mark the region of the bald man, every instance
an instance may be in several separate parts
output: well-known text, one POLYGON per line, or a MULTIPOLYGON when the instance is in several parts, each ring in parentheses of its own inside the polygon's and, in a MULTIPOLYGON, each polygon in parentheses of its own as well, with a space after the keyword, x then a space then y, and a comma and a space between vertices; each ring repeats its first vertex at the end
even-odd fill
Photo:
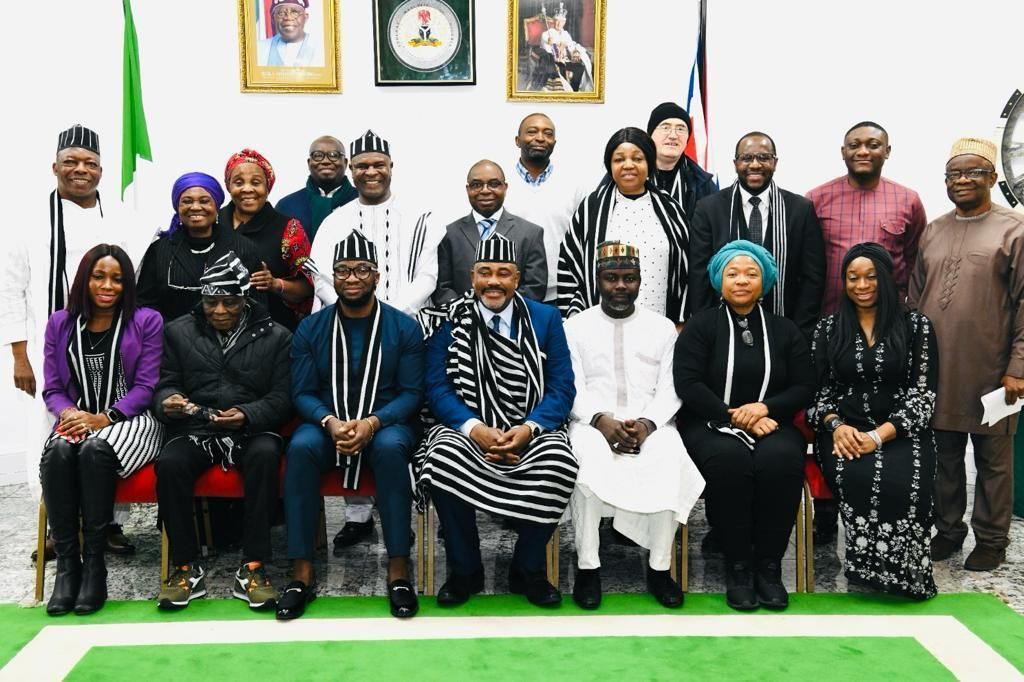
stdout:
POLYGON ((472 290, 471 273, 480 241, 497 233, 514 242, 518 266, 521 276, 518 292, 528 298, 543 302, 547 288, 548 274, 543 228, 507 211, 503 208, 508 186, 502 167, 490 160, 480 160, 468 171, 466 188, 468 199, 472 209, 470 214, 448 225, 445 236, 438 247, 438 284, 432 300, 438 306, 444 305, 472 290))
POLYGON ((278 211, 299 221, 305 230, 311 244, 321 223, 331 212, 356 198, 357 192, 346 176, 347 162, 344 143, 333 136, 321 136, 311 143, 307 160, 309 176, 305 187, 282 198, 276 205, 278 211))

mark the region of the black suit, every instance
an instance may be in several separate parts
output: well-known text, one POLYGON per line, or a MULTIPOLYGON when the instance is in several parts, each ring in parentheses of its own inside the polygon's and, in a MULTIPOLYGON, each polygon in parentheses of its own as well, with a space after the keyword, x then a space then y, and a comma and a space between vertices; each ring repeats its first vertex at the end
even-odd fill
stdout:
MULTIPOLYGON (((476 260, 476 254, 480 241, 479 228, 471 213, 447 226, 445 235, 438 247, 438 274, 437 287, 432 298, 436 305, 447 303, 471 289, 470 273, 476 260)), ((521 276, 518 290, 523 296, 543 302, 547 287, 547 264, 542 227, 504 210, 494 230, 515 244, 517 263, 521 276)))
MULTIPOLYGON (((824 245, 820 224, 810 201, 803 197, 780 189, 786 213, 786 254, 785 291, 783 305, 783 315, 794 321, 807 339, 811 338, 818 316, 825 285, 825 262, 824 245)), ((710 259, 725 244, 738 238, 749 239, 749 233, 740 202, 742 195, 738 193, 736 202, 732 209, 733 225, 729 225, 733 187, 728 187, 697 202, 690 228, 690 255, 689 286, 691 309, 694 312, 715 306, 719 297, 711 286, 707 270, 710 259)), ((771 243, 771 214, 763 224, 763 246, 779 258, 776 247, 771 243)), ((766 308, 773 309, 775 290, 765 297, 766 308)), ((768 201, 768 192, 761 192, 762 199, 768 201)))

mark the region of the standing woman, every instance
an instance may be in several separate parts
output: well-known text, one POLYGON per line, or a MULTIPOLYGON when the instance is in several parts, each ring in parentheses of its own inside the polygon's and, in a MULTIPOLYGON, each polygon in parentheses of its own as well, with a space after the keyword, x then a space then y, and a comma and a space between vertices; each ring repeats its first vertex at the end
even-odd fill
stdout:
POLYGON ((148 409, 159 374, 162 345, 162 318, 156 311, 137 306, 134 269, 127 254, 118 246, 101 244, 88 251, 81 262, 69 294, 67 308, 53 313, 46 326, 43 398, 50 412, 58 419, 43 451, 39 473, 59 566, 54 589, 47 606, 48 614, 90 613, 102 607, 107 597, 105 555, 107 525, 112 516, 117 475, 126 478, 155 457, 161 442, 162 428, 148 409), (78 543, 81 529, 83 544, 78 543))
POLYGON ((220 221, 248 239, 255 245, 258 258, 255 268, 251 268, 251 285, 257 291, 268 295, 268 309, 273 320, 294 331, 301 319, 311 311, 313 290, 312 278, 308 271, 311 246, 305 231, 299 221, 278 212, 267 200, 275 181, 275 175, 271 164, 255 150, 243 149, 228 160, 225 169, 225 183, 232 200, 220 210, 220 221))
POLYGON ((893 274, 893 259, 882 245, 868 242, 852 246, 842 261, 845 290, 838 312, 819 321, 811 347, 818 378, 818 390, 807 417, 817 432, 816 453, 830 488, 836 493, 846 532, 846 574, 849 579, 883 591, 923 600, 936 595, 929 549, 932 526, 932 496, 936 462, 936 446, 931 423, 938 379, 938 350, 930 320, 920 313, 910 311, 900 302, 893 274))
POLYGON ((557 303, 564 319, 599 303, 598 285, 595 268, 597 245, 608 240, 629 242, 639 248, 644 276, 636 305, 668 317, 678 326, 684 319, 688 262, 688 226, 682 209, 669 193, 657 188, 650 176, 656 166, 656 151, 652 140, 642 129, 627 127, 616 132, 607 142, 603 162, 613 182, 602 186, 586 197, 574 214, 571 227, 564 237, 559 254, 557 303))
POLYGON ((140 266, 138 286, 138 304, 158 310, 166 322, 191 312, 201 302, 200 279, 207 268, 228 252, 234 251, 247 268, 260 268, 254 245, 218 219, 218 212, 226 197, 218 180, 205 173, 191 172, 180 176, 173 185, 171 195, 174 213, 169 226, 149 247, 140 266))
POLYGON ((766 310, 759 301, 776 283, 777 269, 773 256, 759 245, 740 239, 724 245, 708 264, 711 285, 722 294, 723 306, 704 310, 692 316, 677 340, 674 359, 674 383, 683 405, 678 421, 684 444, 705 479, 708 516, 726 557, 727 605, 740 611, 763 607, 781 610, 788 605, 788 595, 781 579, 781 561, 788 545, 802 491, 806 440, 792 422, 795 415, 809 404, 814 392, 814 376, 806 341, 794 322, 766 310))

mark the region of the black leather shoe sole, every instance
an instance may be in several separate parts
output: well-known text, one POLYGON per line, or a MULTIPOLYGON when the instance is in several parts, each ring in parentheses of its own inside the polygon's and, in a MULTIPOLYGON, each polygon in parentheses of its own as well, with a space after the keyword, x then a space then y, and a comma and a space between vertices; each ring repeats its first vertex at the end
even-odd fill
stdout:
POLYGON ((731 594, 727 590, 726 595, 727 605, 734 610, 745 611, 751 611, 755 610, 759 607, 759 603, 753 591, 742 590, 742 593, 735 593, 731 594))
POLYGON ((484 577, 482 572, 469 576, 460 576, 453 573, 439 590, 436 598, 439 606, 456 606, 466 602, 472 594, 476 594, 483 590, 484 577))

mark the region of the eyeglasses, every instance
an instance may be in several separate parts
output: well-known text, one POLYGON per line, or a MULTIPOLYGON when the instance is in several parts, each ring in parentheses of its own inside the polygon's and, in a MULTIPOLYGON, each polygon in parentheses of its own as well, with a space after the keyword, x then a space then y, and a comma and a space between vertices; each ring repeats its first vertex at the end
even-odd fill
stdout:
POLYGON ((309 156, 312 161, 317 162, 321 162, 326 158, 333 162, 337 162, 345 157, 341 152, 335 151, 326 152, 320 151, 313 151, 309 156))
POLYGON ((659 125, 655 129, 655 131, 665 135, 673 133, 680 137, 688 137, 689 133, 689 130, 687 126, 682 124, 676 125, 666 124, 659 125))
POLYGON ((280 6, 273 11, 273 16, 278 17, 293 18, 297 18, 305 13, 305 10, 297 8, 280 7, 280 6))
POLYGON ((753 347, 754 343, 753 335, 749 328, 749 322, 747 318, 739 318, 737 321, 738 325, 742 331, 741 334, 741 341, 748 347, 753 347))
POLYGON ((360 280, 366 280, 378 269, 365 265, 361 265, 354 268, 343 266, 339 266, 333 269, 334 277, 339 280, 347 280, 353 273, 360 280))
POLYGON ((971 180, 978 180, 986 178, 993 170, 978 168, 971 168, 964 170, 958 170, 946 171, 944 175, 946 182, 954 182, 958 180, 963 176, 971 180))
POLYGON ((736 161, 745 164, 749 164, 756 160, 762 164, 767 164, 777 159, 776 155, 767 153, 760 153, 756 154, 744 154, 736 157, 736 161))
POLYGON ((492 190, 498 190, 505 186, 506 182, 497 179, 493 179, 485 182, 478 180, 470 181, 467 186, 472 191, 477 192, 482 190, 485 186, 492 190))

